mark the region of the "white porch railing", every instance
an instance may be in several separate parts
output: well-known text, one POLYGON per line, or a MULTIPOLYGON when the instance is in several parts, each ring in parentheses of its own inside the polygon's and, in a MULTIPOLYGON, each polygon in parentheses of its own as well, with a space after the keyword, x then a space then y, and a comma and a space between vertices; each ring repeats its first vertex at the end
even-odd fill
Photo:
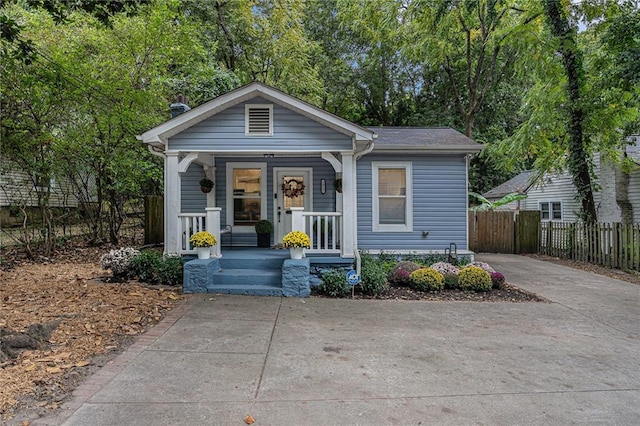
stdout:
POLYGON ((196 250, 189 243, 191 236, 197 232, 205 230, 214 235, 218 243, 216 246, 212 247, 211 251, 212 257, 221 257, 220 247, 221 241, 220 236, 221 232, 220 227, 220 212, 221 208, 206 208, 206 213, 179 213, 178 216, 178 252, 181 254, 195 254, 196 250))
POLYGON ((311 239, 311 248, 307 249, 307 253, 340 253, 340 244, 342 232, 342 212, 307 212, 300 209, 302 208, 292 208, 292 229, 302 231, 309 235, 311 239))

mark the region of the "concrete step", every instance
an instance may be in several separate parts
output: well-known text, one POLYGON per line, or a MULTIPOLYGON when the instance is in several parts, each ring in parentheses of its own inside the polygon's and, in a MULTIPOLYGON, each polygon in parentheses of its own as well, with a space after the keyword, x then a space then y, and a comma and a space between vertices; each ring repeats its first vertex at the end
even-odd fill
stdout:
POLYGON ((213 275, 213 282, 215 286, 248 286, 253 285, 276 286, 281 288, 282 278, 282 273, 281 269, 226 269, 224 268, 213 275))
POLYGON ((220 267, 224 269, 266 269, 264 270, 273 269, 281 269, 284 259, 280 258, 228 258, 222 257, 220 260, 220 267))
POLYGON ((247 284, 243 285, 214 285, 210 287, 207 287, 207 292, 210 293, 230 294, 243 295, 268 296, 283 296, 281 284, 277 285, 279 286, 256 284, 247 284))

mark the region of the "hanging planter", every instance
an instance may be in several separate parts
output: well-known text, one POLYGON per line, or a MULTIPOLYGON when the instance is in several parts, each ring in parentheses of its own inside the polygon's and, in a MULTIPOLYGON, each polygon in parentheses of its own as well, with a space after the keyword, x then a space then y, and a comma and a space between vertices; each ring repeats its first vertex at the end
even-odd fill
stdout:
POLYGON ((335 191, 338 193, 342 193, 342 178, 337 178, 339 179, 335 179, 333 184, 334 186, 335 191))
POLYGON ((214 182, 209 179, 205 178, 199 181, 200 187, 202 192, 205 193, 209 193, 213 189, 214 183, 214 182))

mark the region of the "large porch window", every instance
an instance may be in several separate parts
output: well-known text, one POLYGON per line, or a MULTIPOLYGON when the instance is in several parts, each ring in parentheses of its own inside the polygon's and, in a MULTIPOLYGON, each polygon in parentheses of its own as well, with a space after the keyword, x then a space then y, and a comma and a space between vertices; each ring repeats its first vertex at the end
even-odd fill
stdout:
POLYGON ((373 220, 372 227, 374 232, 411 232, 413 227, 412 188, 412 171, 411 162, 372 162, 372 168, 373 198, 372 202, 373 212, 373 220))
POLYGON ((251 230, 258 221, 266 217, 266 188, 267 172, 266 163, 227 163, 227 221, 235 227, 240 227, 240 230, 251 230))

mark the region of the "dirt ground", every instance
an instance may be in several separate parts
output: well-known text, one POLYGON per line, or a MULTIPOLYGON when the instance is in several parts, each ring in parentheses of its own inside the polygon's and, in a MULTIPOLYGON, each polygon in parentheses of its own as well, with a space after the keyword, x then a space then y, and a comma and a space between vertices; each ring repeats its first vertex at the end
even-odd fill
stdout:
MULTIPOLYGON (((156 323, 183 298, 178 288, 151 286, 136 282, 122 283, 105 283, 110 274, 99 267, 99 257, 110 248, 74 248, 58 252, 54 258, 23 259, 17 254, 5 250, 0 253, 0 329, 3 334, 25 332, 34 328, 52 331, 49 335, 44 336, 41 349, 21 351, 16 358, 0 361, 0 423, 9 422, 11 418, 35 418, 50 414, 64 402, 83 379, 113 358, 139 335, 156 323)), ((378 298, 402 300, 451 300, 506 302, 547 301, 539 297, 507 284, 504 289, 480 294, 451 291, 436 293, 423 293, 404 288, 392 288, 389 293, 378 298)), ((640 284, 640 274, 623 272, 584 263, 534 255, 535 258, 589 271, 640 284)))
POLYGON ((171 309, 182 297, 177 288, 146 286, 135 282, 120 284, 104 283, 109 273, 100 268, 98 260, 109 249, 99 248, 78 248, 70 253, 62 253, 56 260, 40 258, 33 261, 22 260, 6 252, 0 254, 4 262, 0 275, 0 328, 3 332, 3 345, 8 333, 23 333, 32 335, 33 330, 50 329, 51 334, 42 336, 42 346, 36 350, 22 350, 16 357, 0 362, 0 425, 18 413, 28 412, 30 418, 48 414, 64 401, 83 378, 112 358, 137 336, 162 319, 164 313, 171 309))

